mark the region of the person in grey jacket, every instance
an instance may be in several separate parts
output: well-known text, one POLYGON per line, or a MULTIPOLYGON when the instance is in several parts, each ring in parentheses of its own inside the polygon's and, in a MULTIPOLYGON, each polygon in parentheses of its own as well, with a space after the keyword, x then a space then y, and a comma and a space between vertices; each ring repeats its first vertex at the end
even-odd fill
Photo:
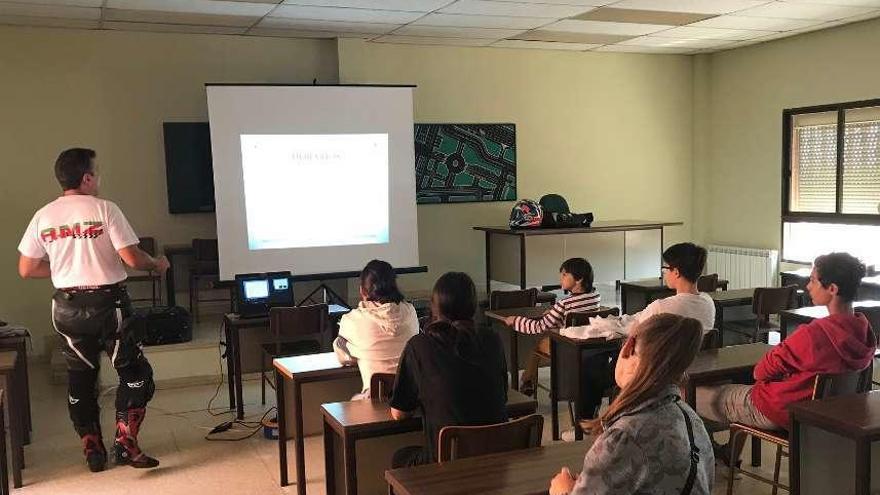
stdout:
POLYGON ((714 481, 714 457, 709 436, 701 419, 681 398, 680 386, 685 372, 699 351, 702 339, 702 326, 696 319, 665 313, 653 316, 637 325, 621 350, 614 377, 622 391, 600 418, 583 423, 585 428, 598 436, 586 455, 582 472, 575 478, 565 467, 551 482, 550 495, 710 495, 714 481))

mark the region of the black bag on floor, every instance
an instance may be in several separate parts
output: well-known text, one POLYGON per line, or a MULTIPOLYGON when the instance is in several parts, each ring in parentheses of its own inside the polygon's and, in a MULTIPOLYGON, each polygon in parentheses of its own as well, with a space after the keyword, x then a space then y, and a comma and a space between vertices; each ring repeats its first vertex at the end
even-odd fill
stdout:
POLYGON ((190 313, 184 308, 179 306, 171 307, 157 306, 159 307, 138 308, 134 310, 132 320, 129 324, 129 329, 143 345, 150 346, 188 342, 192 340, 192 319, 190 313))

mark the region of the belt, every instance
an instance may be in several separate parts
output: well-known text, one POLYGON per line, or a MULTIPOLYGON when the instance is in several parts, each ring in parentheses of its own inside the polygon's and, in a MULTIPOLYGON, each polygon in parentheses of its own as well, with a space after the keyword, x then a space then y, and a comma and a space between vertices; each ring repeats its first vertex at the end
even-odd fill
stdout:
POLYGON ((60 291, 70 294, 101 292, 109 292, 121 289, 122 285, 118 283, 113 284, 92 286, 77 286, 57 289, 60 291))

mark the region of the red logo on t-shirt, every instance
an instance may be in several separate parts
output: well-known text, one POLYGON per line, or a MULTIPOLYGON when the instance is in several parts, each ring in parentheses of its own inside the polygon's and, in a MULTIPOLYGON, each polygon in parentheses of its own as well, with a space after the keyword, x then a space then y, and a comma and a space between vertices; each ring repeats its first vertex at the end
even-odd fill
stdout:
POLYGON ((104 232, 103 223, 99 221, 84 221, 68 225, 64 225, 43 229, 40 233, 41 240, 45 243, 50 243, 60 239, 70 238, 81 239, 88 239, 100 237, 104 232))

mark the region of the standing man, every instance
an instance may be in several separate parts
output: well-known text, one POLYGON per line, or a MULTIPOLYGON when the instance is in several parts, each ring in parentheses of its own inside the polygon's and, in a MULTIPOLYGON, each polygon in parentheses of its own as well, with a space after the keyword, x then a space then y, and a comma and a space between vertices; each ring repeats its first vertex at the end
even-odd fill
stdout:
POLYGON ((101 350, 107 353, 119 376, 116 404, 116 431, 114 449, 117 464, 143 468, 157 467, 159 462, 143 453, 138 447, 137 436, 145 415, 145 409, 154 392, 152 370, 128 324, 132 313, 131 302, 122 283, 128 276, 122 262, 134 269, 164 273, 170 265, 165 257, 153 258, 138 247, 139 239, 116 204, 97 197, 100 182, 95 163, 95 151, 88 149, 74 148, 61 152, 55 164, 55 175, 63 190, 62 195, 36 212, 19 245, 19 275, 24 278, 51 278, 56 291, 52 299, 52 318, 55 331, 59 334, 68 369, 69 387, 69 413, 75 429, 82 439, 86 460, 91 471, 102 471, 106 465, 107 453, 102 441, 97 386, 101 350))

